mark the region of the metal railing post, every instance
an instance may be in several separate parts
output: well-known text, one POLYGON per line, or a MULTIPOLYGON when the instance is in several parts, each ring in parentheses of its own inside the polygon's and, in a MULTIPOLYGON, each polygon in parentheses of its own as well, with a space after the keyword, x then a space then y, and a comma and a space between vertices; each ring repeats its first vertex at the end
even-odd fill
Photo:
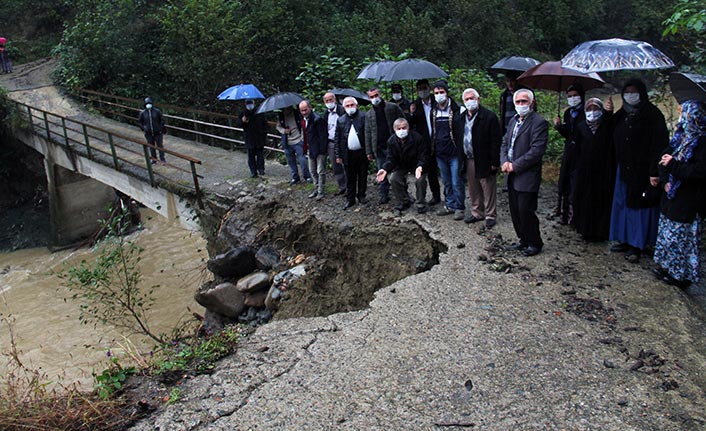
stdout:
POLYGON ((200 188, 198 180, 198 176, 196 172, 195 162, 194 161, 190 161, 190 163, 194 184, 196 195, 197 201, 199 205, 199 208, 203 210, 204 209, 204 205, 202 199, 200 188))
POLYGON ((49 128, 48 116, 46 111, 42 111, 43 113, 43 117, 47 135, 47 138, 50 142, 51 138, 51 132, 49 128))
POLYGON ((115 147, 114 143, 113 136, 110 132, 109 134, 108 132, 109 144, 111 151, 115 169, 118 171, 120 171, 115 147))
POLYGON ((143 145, 144 155, 149 178, 151 187, 155 187, 154 175, 153 172, 152 165, 147 145, 143 145))
POLYGON ((67 131, 66 123, 66 119, 63 117, 61 117, 63 133, 65 141, 67 148, 70 148, 70 144, 67 131))
POLYGON ((34 132, 34 128, 33 119, 31 108, 29 105, 26 105, 27 109, 28 116, 29 122, 30 131, 33 132, 34 132))
POLYGON ((86 124, 82 124, 82 129, 87 152, 87 157, 88 155, 89 160, 92 160, 92 156, 89 138, 89 134, 88 133, 86 124))

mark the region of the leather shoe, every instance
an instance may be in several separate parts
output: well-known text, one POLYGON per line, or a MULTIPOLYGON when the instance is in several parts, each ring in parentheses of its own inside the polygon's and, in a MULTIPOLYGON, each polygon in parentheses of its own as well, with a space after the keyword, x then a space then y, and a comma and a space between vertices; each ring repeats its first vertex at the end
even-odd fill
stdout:
POLYGON ((356 205, 356 203, 354 202, 347 201, 343 208, 345 210, 346 210, 356 205))
POLYGON ((613 252, 627 252, 630 248, 630 246, 626 243, 619 243, 610 247, 610 251, 613 252))
POLYGON ((428 209, 426 206, 418 206, 417 209, 417 213, 420 214, 426 213, 428 209))
POLYGON ((528 246, 523 252, 524 255, 529 257, 530 256, 534 256, 540 253, 541 252, 541 248, 533 246, 528 246))
POLYGON ((669 285, 675 286, 684 289, 688 288, 691 284, 691 281, 687 280, 678 280, 667 274, 662 279, 662 281, 669 285))
POLYGON ((435 197, 429 201, 428 204, 429 206, 433 206, 439 204, 441 202, 439 197, 435 197))
POLYGON ((505 250, 510 251, 522 251, 528 248, 529 247, 525 244, 519 243, 514 243, 511 245, 506 247, 505 250))
POLYGON ((481 221, 481 219, 469 214, 463 219, 465 223, 470 224, 475 223, 481 221))
POLYGON ((342 190, 337 191, 335 195, 337 196, 344 195, 347 191, 346 189, 342 189, 342 190))
POLYGON ((366 204, 370 201, 364 197, 360 198, 358 198, 358 202, 362 204, 366 204))
POLYGON ((495 219, 486 219, 485 224, 486 224, 486 228, 489 229, 493 228, 497 223, 495 219))

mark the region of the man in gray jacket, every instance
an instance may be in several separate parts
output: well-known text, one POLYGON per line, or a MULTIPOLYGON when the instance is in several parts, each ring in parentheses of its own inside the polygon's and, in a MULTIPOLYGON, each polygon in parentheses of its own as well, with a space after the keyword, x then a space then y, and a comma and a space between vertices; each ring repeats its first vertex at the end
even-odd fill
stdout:
POLYGON ((542 159, 546 149, 548 138, 548 122, 530 108, 535 98, 533 92, 528 89, 521 89, 514 93, 513 100, 517 114, 510 121, 502 143, 500 156, 502 173, 507 174, 510 211, 514 229, 519 238, 519 242, 511 246, 510 249, 521 251, 527 256, 533 256, 541 252, 543 246, 539 226, 539 221, 536 215, 539 188, 541 183, 542 159))
MULTIPOLYGON (((366 145, 372 147, 378 170, 382 168, 387 158, 387 143, 390 137, 395 134, 393 127, 394 121, 399 118, 405 118, 403 112, 397 104, 383 102, 379 87, 373 87, 366 93, 374 107, 368 111, 365 118, 365 137, 366 145)), ((390 202, 389 193, 390 185, 388 179, 386 178, 379 184, 380 204, 384 204, 390 202)))

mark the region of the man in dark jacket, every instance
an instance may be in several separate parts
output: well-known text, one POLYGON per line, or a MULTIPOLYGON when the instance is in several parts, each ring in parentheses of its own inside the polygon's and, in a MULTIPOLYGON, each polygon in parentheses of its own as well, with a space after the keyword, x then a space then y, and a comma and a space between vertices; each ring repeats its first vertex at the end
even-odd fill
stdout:
POLYGON ((428 79, 417 80, 416 86, 418 98, 414 102, 410 104, 410 123, 411 129, 419 133, 430 148, 430 161, 427 172, 429 188, 433 197, 428 203, 429 207, 440 203, 440 187, 438 169, 435 161, 436 157, 434 150, 431 146, 431 136, 432 132, 431 117, 431 112, 434 106, 434 100, 431 95, 428 79))
POLYGON ((436 214, 442 216, 454 213, 454 220, 460 220, 464 219, 465 199, 465 193, 463 180, 461 174, 461 162, 453 133, 453 119, 459 115, 459 107, 448 95, 448 87, 446 81, 437 81, 433 87, 435 101, 435 105, 431 112, 432 120, 432 127, 431 146, 436 155, 436 162, 444 184, 445 206, 438 210, 436 214))
POLYGON ((372 160, 372 148, 365 140, 365 117, 358 110, 358 101, 353 97, 346 97, 343 102, 343 106, 347 114, 340 117, 336 126, 335 140, 336 144, 336 162, 345 165, 347 180, 347 201, 344 210, 354 206, 356 197, 360 203, 364 204, 368 202, 366 198, 368 160, 372 160))
POLYGON ((253 100, 246 100, 245 105, 245 111, 241 112, 239 116, 240 124, 244 131, 244 136, 245 146, 248 157, 248 165, 251 174, 251 178, 257 178, 258 175, 265 175, 264 152, 264 148, 267 134, 266 129, 266 121, 263 114, 256 114, 255 109, 255 104, 253 100))
POLYGON ((338 190, 337 195, 343 195, 346 191, 346 176, 344 166, 336 162, 335 149, 335 131, 338 118, 346 114, 342 105, 336 102, 335 94, 328 92, 322 97, 327 110, 323 114, 324 121, 327 125, 328 156, 331 163, 334 177, 338 185, 338 190))
POLYGON ((404 95, 403 87, 399 84, 392 84, 391 89, 392 99, 394 103, 398 105, 404 114, 405 118, 409 119, 410 109, 410 102, 404 95))
POLYGON ((507 132, 502 143, 500 156, 502 172, 506 173, 508 180, 508 195, 513 226, 520 240, 509 249, 522 251, 527 256, 533 256, 540 253, 543 246, 539 226, 539 221, 536 215, 539 188, 541 183, 542 158, 546 150, 548 139, 548 122, 538 114, 531 109, 534 99, 533 91, 526 89, 520 89, 515 92, 513 98, 517 114, 509 123, 507 132))
MULTIPOLYGON (((376 86, 366 92, 370 100, 374 107, 368 111, 365 118, 365 135, 366 145, 372 146, 374 157, 379 170, 386 160, 387 142, 390 136, 394 134, 393 125, 394 121, 399 118, 405 118, 399 106, 393 103, 387 103, 382 100, 380 89, 376 86)), ((389 181, 385 179, 379 184, 380 204, 384 204, 389 202, 389 181)))
POLYGON ((395 134, 389 138, 387 158, 383 166, 377 173, 377 181, 382 181, 389 174, 393 196, 396 202, 395 210, 399 213, 412 206, 407 191, 407 174, 411 173, 415 175, 416 202, 417 212, 422 213, 426 211, 426 168, 429 163, 429 146, 418 133, 409 130, 409 122, 405 119, 396 119, 393 125, 395 134))
POLYGON ((326 124, 322 118, 312 110, 309 101, 305 100, 299 103, 299 110, 302 117, 302 131, 304 146, 308 148, 309 166, 309 170, 315 185, 315 190, 308 196, 315 199, 320 200, 324 197, 325 191, 325 173, 327 148, 328 150, 326 124))
POLYGON ((496 114, 480 105, 480 96, 475 89, 469 88, 464 91, 462 96, 466 111, 457 116, 454 125, 455 141, 465 165, 471 209, 464 217, 465 223, 473 223, 484 220, 487 228, 492 228, 496 223, 497 212, 496 208, 497 184, 496 176, 500 163, 500 148, 501 138, 499 121, 496 114))
MULTIPOLYGON (((164 116, 161 111, 153 106, 152 98, 148 97, 144 99, 144 105, 145 109, 140 112, 138 119, 139 124, 143 132, 148 144, 153 146, 149 148, 152 159, 151 163, 155 164, 157 160, 157 156, 155 146, 163 149, 163 136, 166 132, 164 116)), ((165 161, 165 156, 164 151, 159 151, 159 159, 163 164, 165 161)))

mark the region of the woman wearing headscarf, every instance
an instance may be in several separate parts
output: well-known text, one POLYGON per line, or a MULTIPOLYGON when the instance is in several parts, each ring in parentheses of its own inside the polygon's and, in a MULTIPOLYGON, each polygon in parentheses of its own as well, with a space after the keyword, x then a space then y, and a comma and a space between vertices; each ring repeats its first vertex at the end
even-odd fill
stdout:
POLYGON ((682 104, 682 112, 673 138, 659 161, 660 183, 663 190, 661 201, 661 212, 659 222, 659 229, 654 259, 658 266, 653 272, 666 283, 684 288, 698 281, 699 267, 699 250, 702 234, 703 203, 706 198, 706 108, 703 102, 689 100, 682 104))
POLYGON ((568 108, 564 111, 563 122, 556 116, 554 123, 555 128, 565 139, 565 146, 562 156, 558 187, 558 200, 554 215, 560 217, 559 223, 564 224, 568 224, 572 222, 572 198, 576 172, 575 170, 576 166, 577 150, 575 139, 577 126, 585 121, 584 107, 585 93, 583 87, 577 83, 568 87, 566 91, 568 108))
POLYGON ((617 166, 610 225, 609 239, 619 242, 610 249, 614 252, 625 252, 625 258, 632 263, 637 263, 646 248, 654 246, 656 240, 659 211, 659 177, 657 166, 661 152, 669 142, 669 135, 663 115, 656 106, 649 102, 646 85, 641 80, 633 79, 625 83, 621 93, 623 105, 614 116, 613 141, 617 166))
POLYGON ((602 101, 597 98, 589 98, 585 104, 585 114, 586 122, 577 123, 575 137, 577 147, 576 178, 573 198, 573 222, 577 231, 584 239, 592 241, 607 241, 610 222, 615 173, 615 162, 613 157, 612 138, 612 113, 605 110, 602 101))

